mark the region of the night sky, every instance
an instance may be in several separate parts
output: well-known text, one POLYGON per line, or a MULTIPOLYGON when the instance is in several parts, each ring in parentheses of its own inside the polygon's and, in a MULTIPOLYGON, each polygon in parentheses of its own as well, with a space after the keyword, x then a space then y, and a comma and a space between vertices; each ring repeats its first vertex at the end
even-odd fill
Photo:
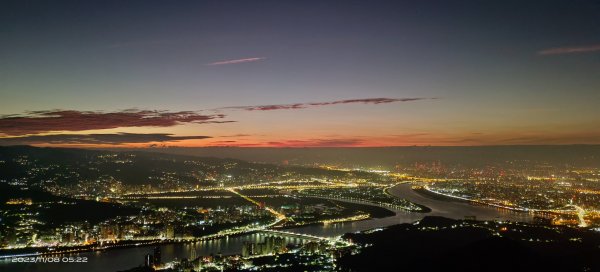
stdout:
POLYGON ((0 145, 29 144, 44 146, 145 146, 358 146, 542 144, 600 144, 600 1, 280 1, 1 1, 0 7, 0 145))

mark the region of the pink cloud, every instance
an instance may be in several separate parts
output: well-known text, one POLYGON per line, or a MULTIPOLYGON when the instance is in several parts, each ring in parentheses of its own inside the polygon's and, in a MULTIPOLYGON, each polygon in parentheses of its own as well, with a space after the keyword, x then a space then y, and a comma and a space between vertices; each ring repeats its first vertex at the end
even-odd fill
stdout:
POLYGON ((565 54, 580 53, 584 53, 595 52, 600 51, 600 44, 595 45, 583 46, 567 47, 553 48, 542 50, 537 53, 540 55, 556 55, 565 54))
POLYGON ((221 109, 238 109, 250 111, 263 111, 280 110, 303 109, 311 107, 328 106, 332 105, 345 104, 384 104, 398 102, 408 102, 415 101, 433 99, 437 98, 366 98, 364 99, 352 99, 321 102, 300 103, 286 104, 263 105, 251 106, 239 106, 220 108, 221 109))
POLYGON ((206 65, 208 65, 212 66, 217 65, 239 64, 240 63, 254 62, 266 59, 265 57, 255 57, 251 58, 237 59, 232 60, 228 60, 213 62, 206 65))

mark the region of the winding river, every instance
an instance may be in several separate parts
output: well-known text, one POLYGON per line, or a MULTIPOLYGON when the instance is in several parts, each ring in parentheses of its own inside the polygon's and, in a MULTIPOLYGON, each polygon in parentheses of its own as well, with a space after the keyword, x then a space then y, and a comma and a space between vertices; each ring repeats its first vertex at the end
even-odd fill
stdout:
MULTIPOLYGON (((389 189, 387 193, 431 208, 431 213, 410 213, 396 210, 396 215, 388 217, 352 222, 348 222, 324 225, 311 225, 288 230, 293 232, 328 237, 333 237, 347 233, 404 223, 410 223, 421 219, 426 216, 441 216, 456 219, 463 219, 467 216, 474 216, 479 220, 506 220, 530 222, 531 215, 524 213, 520 213, 484 206, 474 206, 464 202, 439 200, 422 195, 412 190, 410 184, 400 184, 389 189)), ((77 272, 81 271, 92 272, 118 271, 135 267, 142 264, 144 255, 152 252, 153 246, 138 247, 110 250, 102 252, 88 252, 76 254, 76 256, 89 258, 87 263, 12 263, 8 260, 0 261, 0 271, 18 271, 35 272, 48 271, 77 272)), ((220 253, 224 255, 240 254, 243 241, 261 241, 264 234, 255 234, 257 233, 202 242, 161 245, 161 253, 163 261, 170 261, 176 258, 188 258, 193 246, 196 250, 197 255, 207 255, 220 253)), ((287 242, 296 243, 300 241, 296 238, 290 238, 287 242)))

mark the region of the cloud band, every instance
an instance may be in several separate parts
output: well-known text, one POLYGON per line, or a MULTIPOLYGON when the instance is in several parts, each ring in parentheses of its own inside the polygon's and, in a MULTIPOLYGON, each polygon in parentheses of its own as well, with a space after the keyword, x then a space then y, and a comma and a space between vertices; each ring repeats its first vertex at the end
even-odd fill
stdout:
POLYGON ((0 145, 22 145, 45 144, 57 144, 61 145, 68 144, 91 145, 118 145, 130 143, 143 143, 162 142, 177 141, 195 139, 201 139, 212 138, 209 136, 173 136, 172 134, 158 133, 147 134, 127 133, 116 133, 114 134, 63 134, 41 135, 35 135, 4 138, 0 138, 0 145))
POLYGON ((384 104, 398 102, 407 102, 424 100, 435 99, 437 98, 367 98, 363 99, 352 99, 323 102, 298 103, 288 104, 261 105, 255 106, 239 106, 220 108, 221 109, 237 109, 249 111, 263 111, 280 110, 303 109, 314 107, 334 105, 343 104, 384 104))
POLYGON ((118 128, 127 127, 168 127, 186 123, 214 123, 233 122, 221 120, 226 116, 222 114, 203 115, 196 112, 190 111, 168 112, 164 111, 130 110, 114 112, 80 111, 69 110, 61 111, 42 111, 30 112, 24 115, 13 115, 0 117, 0 134, 12 136, 43 133, 54 131, 77 131, 118 128))

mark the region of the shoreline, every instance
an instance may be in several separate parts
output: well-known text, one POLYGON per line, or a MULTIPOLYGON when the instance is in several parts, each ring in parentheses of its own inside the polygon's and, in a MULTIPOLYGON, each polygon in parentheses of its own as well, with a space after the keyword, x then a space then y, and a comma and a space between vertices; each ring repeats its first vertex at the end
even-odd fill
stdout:
POLYGON ((492 208, 514 212, 525 213, 532 213, 536 211, 532 209, 525 210, 521 208, 517 208, 502 206, 484 202, 474 200, 446 194, 444 194, 428 189, 427 186, 423 186, 422 188, 417 190, 413 189, 412 190, 421 195, 437 200, 443 201, 456 202, 467 203, 474 206, 480 206, 492 208))
POLYGON ((55 250, 51 250, 47 248, 30 248, 8 249, 4 249, 0 250, 0 254, 7 253, 11 251, 17 251, 22 250, 30 252, 17 253, 10 255, 0 255, 0 261, 7 260, 14 258, 40 256, 48 256, 92 252, 100 252, 121 249, 141 247, 159 245, 178 244, 193 243, 213 240, 222 239, 226 237, 232 237, 250 234, 259 231, 255 230, 250 232, 242 233, 236 233, 223 236, 204 238, 191 239, 187 240, 167 239, 163 240, 159 239, 139 240, 140 241, 130 240, 117 242, 110 246, 98 247, 98 244, 83 246, 60 247, 55 250))

